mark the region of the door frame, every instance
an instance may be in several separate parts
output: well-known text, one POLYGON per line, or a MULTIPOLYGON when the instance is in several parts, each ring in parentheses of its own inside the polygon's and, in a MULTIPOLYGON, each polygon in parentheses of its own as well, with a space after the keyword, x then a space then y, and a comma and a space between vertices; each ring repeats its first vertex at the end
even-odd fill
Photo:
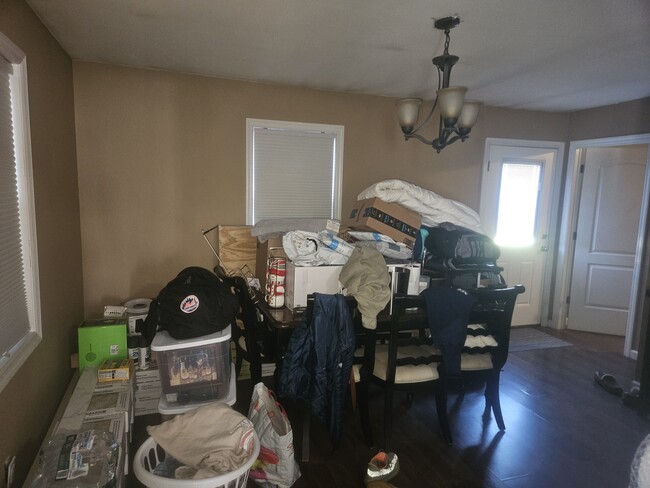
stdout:
POLYGON ((556 154, 552 176, 548 230, 548 237, 549 249, 543 271, 542 295, 540 302, 540 320, 542 326, 549 326, 551 319, 550 310, 553 286, 547 286, 552 285, 556 252, 554 244, 557 239, 558 219, 560 202, 563 164, 565 159, 565 143, 557 141, 547 141, 493 138, 486 138, 485 145, 483 166, 481 174, 481 182, 480 209, 484 205, 483 200, 485 196, 483 190, 484 176, 488 169, 491 146, 503 146, 537 148, 545 150, 554 150, 556 154))
MULTIPOLYGON (((563 204, 559 234, 555 287, 555 293, 553 299, 554 306, 552 312, 551 326, 557 329, 567 328, 568 309, 567 298, 570 292, 574 253, 574 243, 573 234, 576 228, 582 187, 582 174, 579 169, 585 157, 586 149, 591 148, 644 144, 648 145, 650 158, 650 133, 634 135, 573 141, 569 145, 567 169, 566 173, 563 204)), ((625 356, 636 359, 637 351, 631 349, 633 337, 634 325, 641 317, 645 293, 645 284, 648 274, 648 258, 647 239, 650 196, 650 162, 646 168, 641 210, 641 214, 634 265, 628 318, 626 331, 624 351, 625 356)))

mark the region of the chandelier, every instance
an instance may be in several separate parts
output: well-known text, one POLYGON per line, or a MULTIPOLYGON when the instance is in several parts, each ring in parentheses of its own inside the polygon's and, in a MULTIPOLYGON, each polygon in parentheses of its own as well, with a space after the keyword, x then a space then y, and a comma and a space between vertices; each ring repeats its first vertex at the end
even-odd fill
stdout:
POLYGON ((453 66, 459 61, 459 57, 449 54, 450 30, 460 24, 460 18, 456 15, 439 19, 434 22, 434 27, 445 32, 444 54, 432 58, 432 63, 436 66, 438 74, 438 88, 433 106, 424 121, 418 125, 419 110, 422 100, 414 98, 402 99, 397 102, 399 122, 406 140, 413 138, 433 147, 439 153, 442 149, 458 140, 464 141, 469 137, 470 131, 477 119, 481 103, 474 100, 464 100, 467 87, 457 86, 449 86, 450 73, 453 66), (440 116, 438 137, 433 140, 429 140, 417 133, 431 118, 437 106, 439 108, 440 116))

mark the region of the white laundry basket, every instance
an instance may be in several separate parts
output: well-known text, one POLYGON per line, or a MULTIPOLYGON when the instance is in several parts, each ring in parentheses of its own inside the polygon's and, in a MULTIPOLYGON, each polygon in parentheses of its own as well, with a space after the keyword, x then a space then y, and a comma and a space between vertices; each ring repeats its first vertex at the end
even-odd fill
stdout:
POLYGON ((166 454, 151 436, 140 446, 135 455, 133 465, 134 472, 138 480, 149 488, 246 488, 249 470, 258 457, 260 449, 260 443, 257 433, 254 433, 254 446, 249 458, 244 465, 226 474, 197 480, 185 479, 174 479, 158 476, 152 473, 155 467, 164 460, 166 454))

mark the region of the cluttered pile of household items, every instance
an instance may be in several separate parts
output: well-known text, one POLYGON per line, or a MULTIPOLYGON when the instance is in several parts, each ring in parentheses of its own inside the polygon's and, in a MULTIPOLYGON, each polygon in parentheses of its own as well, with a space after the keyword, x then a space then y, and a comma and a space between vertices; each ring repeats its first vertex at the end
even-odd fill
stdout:
MULTIPOLYGON (((252 377, 239 356, 256 348, 260 356, 278 357, 272 327, 265 323, 263 310, 285 309, 299 315, 313 302, 313 311, 294 328, 280 360, 272 361, 282 368, 274 386, 280 400, 298 398, 307 401, 314 416, 326 420, 334 448, 340 443, 344 407, 354 354, 354 331, 344 329, 336 315, 346 302, 334 297, 353 296, 363 328, 374 329, 380 316, 390 316, 392 299, 396 293, 414 295, 435 287, 462 289, 506 287, 497 263, 499 248, 482 231, 477 213, 467 206, 401 180, 385 180, 364 190, 341 221, 319 218, 283 218, 260 221, 253 226, 217 226, 202 232, 218 263, 212 271, 199 266, 190 266, 171 278, 154 299, 129 299, 122 305, 106 305, 103 318, 84 321, 78 329, 78 378, 71 384, 30 474, 32 487, 65 486, 124 487, 135 417, 160 413, 163 423, 147 427, 148 438, 131 457, 134 474, 142 484, 152 487, 175 487, 180 480, 195 479, 193 486, 245 486, 249 477, 262 486, 289 487, 301 476, 294 455, 291 423, 275 395, 258 377, 272 373, 276 365, 253 376, 253 392, 247 415, 234 410, 238 378, 252 377), (337 369, 332 378, 319 378, 307 368, 308 343, 336 349, 337 369), (317 331, 317 327, 336 321, 337 333, 317 331), (246 328, 256 328, 258 335, 243 334, 246 328), (210 238, 212 230, 217 230, 216 246, 210 238), (315 400, 317 388, 328 390, 315 400), (342 334, 348 334, 344 348, 342 334)), ((400 471, 396 453, 381 451, 370 458, 365 479, 368 486, 385 483, 400 471)))

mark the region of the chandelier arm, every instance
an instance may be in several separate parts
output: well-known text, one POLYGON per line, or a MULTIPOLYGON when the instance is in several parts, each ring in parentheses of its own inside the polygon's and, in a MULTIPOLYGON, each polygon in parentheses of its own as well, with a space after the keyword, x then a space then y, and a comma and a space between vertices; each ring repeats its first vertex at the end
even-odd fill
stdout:
POLYGON ((405 140, 407 140, 413 138, 414 138, 428 145, 432 145, 434 141, 430 140, 429 140, 418 134, 414 133, 404 134, 405 140))
MULTIPOLYGON (((434 112, 438 102, 438 98, 437 95, 430 111, 426 117, 419 126, 412 131, 411 130, 411 134, 415 134, 417 132, 430 120, 434 112)), ((441 73, 440 69, 437 69, 438 79, 438 89, 442 88, 441 87, 441 73)), ((430 142, 426 143, 430 144, 430 142)))
POLYGON ((462 137, 458 135, 455 136, 451 138, 452 139, 447 140, 445 145, 450 145, 460 139, 462 139, 462 137))
POLYGON ((469 137, 469 133, 464 136, 459 134, 453 129, 448 129, 438 138, 432 141, 430 144, 438 153, 443 149, 448 146, 452 144, 458 140, 465 141, 469 137), (450 134, 457 134, 453 137, 448 139, 450 134))
POLYGON ((421 129, 431 118, 437 105, 437 103, 438 99, 436 98, 434 102, 430 111, 426 117, 418 127, 414 129, 411 133, 415 133, 421 129))

